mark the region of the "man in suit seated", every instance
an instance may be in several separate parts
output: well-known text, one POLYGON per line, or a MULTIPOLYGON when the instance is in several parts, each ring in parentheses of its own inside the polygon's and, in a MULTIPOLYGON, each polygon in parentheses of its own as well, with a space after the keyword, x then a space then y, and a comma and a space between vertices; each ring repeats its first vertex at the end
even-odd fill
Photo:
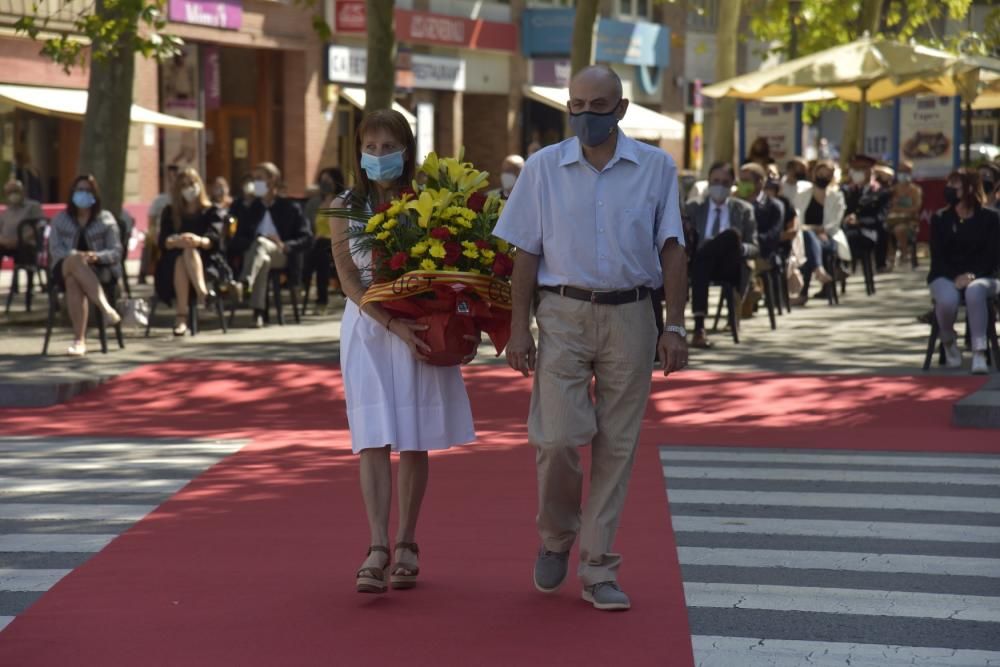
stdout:
POLYGON ((692 346, 702 348, 711 347, 705 331, 705 319, 707 314, 709 284, 713 281, 725 282, 737 285, 742 296, 748 286, 750 274, 747 260, 760 255, 753 209, 747 202, 732 196, 734 173, 732 164, 717 161, 709 170, 708 196, 703 202, 690 204, 685 213, 694 234, 693 245, 695 249, 690 264, 690 275, 692 286, 692 307, 695 319, 692 346))
MULTIPOLYGON (((253 178, 256 198, 250 206, 234 208, 238 223, 236 233, 230 244, 230 255, 242 259, 240 277, 245 291, 249 291, 249 300, 254 312, 253 326, 258 328, 263 327, 269 279, 269 271, 287 268, 293 252, 298 260, 302 257, 297 251, 306 249, 312 238, 308 223, 302 211, 293 201, 278 194, 281 181, 281 174, 277 167, 269 162, 263 162, 254 169, 253 178)), ((300 267, 290 267, 291 272, 299 272, 300 267)))

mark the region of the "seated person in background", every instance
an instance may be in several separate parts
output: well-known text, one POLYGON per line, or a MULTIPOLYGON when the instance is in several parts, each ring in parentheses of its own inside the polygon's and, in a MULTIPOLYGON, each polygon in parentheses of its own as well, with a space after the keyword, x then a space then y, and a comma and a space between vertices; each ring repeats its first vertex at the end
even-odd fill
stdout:
POLYGON ((986 199, 986 206, 994 208, 1000 209, 1000 163, 995 162, 993 163, 985 162, 979 166, 978 170, 986 199))
POLYGON ((209 194, 209 200, 218 213, 219 217, 224 220, 228 214, 233 201, 230 195, 230 190, 228 182, 223 176, 218 176, 212 183, 209 194))
POLYGON ((783 211, 781 206, 763 190, 767 179, 765 169, 756 163, 751 162, 741 165, 737 190, 738 197, 750 204, 754 212, 760 260, 771 261, 776 253, 783 229, 783 211))
POLYGON ((187 319, 190 291, 194 290, 198 304, 203 306, 210 292, 205 280, 205 267, 211 263, 210 255, 220 252, 222 220, 206 193, 201 179, 193 168, 187 167, 180 171, 174 180, 170 204, 164 209, 159 226, 159 244, 162 254, 156 268, 154 283, 158 298, 165 303, 175 305, 175 324, 173 330, 174 336, 183 336, 187 331, 187 319))
POLYGON ((692 345, 701 348, 711 347, 705 332, 705 320, 708 310, 708 292, 711 281, 723 281, 736 285, 742 296, 749 283, 750 272, 746 261, 759 254, 753 208, 744 201, 731 196, 734 179, 733 167, 723 161, 712 165, 709 171, 708 198, 702 203, 688 205, 686 212, 689 226, 693 229, 693 254, 690 264, 692 287, 692 305, 695 321, 692 345))
POLYGON ((74 179, 67 208, 52 219, 49 241, 49 258, 52 263, 51 277, 57 286, 65 290, 67 306, 74 334, 74 342, 66 352, 73 357, 86 355, 85 336, 89 311, 88 303, 92 303, 105 314, 106 324, 115 325, 121 320, 120 316, 108 301, 102 285, 114 283, 121 278, 122 249, 119 229, 113 214, 101 208, 100 193, 96 179, 91 175, 82 175, 74 179))
MULTIPOLYGON (((905 262, 910 255, 910 242, 911 236, 915 238, 920 222, 920 214, 923 203, 923 189, 912 180, 912 163, 905 161, 900 163, 892 193, 890 209, 888 216, 888 226, 895 248, 888 261, 891 270, 897 260, 905 262)), ((916 266, 914 254, 913 266, 916 266)))
POLYGON ((518 178, 523 168, 525 160, 519 155, 513 154, 507 156, 503 161, 501 166, 500 177, 501 187, 493 192, 499 195, 504 201, 509 197, 518 178))
MULTIPOLYGON (((43 213, 39 202, 26 198, 23 184, 17 180, 12 180, 7 182, 3 189, 5 209, 0 215, 0 260, 5 256, 13 256, 18 244, 18 227, 23 220, 30 219, 43 218, 43 213)), ((12 284, 12 289, 16 286, 12 284)))
POLYGON ((951 368, 962 367, 962 356, 958 346, 955 325, 961 297, 964 292, 973 355, 971 371, 975 374, 989 373, 989 367, 986 361, 988 300, 995 299, 1000 290, 1000 213, 984 205, 985 199, 978 172, 962 169, 950 174, 945 189, 947 207, 935 213, 931 221, 931 265, 928 278, 947 366, 951 368))
POLYGON ((833 278, 824 267, 824 260, 839 256, 836 234, 840 231, 845 209, 844 197, 841 190, 834 182, 835 166, 831 161, 822 160, 814 166, 814 179, 812 187, 799 194, 795 203, 798 221, 802 228, 805 259, 801 269, 803 287, 799 295, 792 298, 792 305, 806 305, 811 278, 815 276, 825 286, 819 296, 825 296, 828 289, 832 289, 833 278))
POLYGON ((255 168, 253 173, 254 201, 247 207, 233 207, 238 220, 237 231, 231 243, 231 253, 242 259, 240 278, 244 285, 244 291, 249 293, 250 304, 254 311, 253 325, 257 328, 263 327, 270 270, 288 268, 289 254, 306 248, 311 241, 309 226, 304 214, 294 202, 277 194, 281 183, 281 172, 273 163, 263 162, 255 168))
MULTIPOLYGON (((781 231, 778 241, 778 255, 783 261, 787 260, 791 252, 791 245, 797 234, 797 213, 792 199, 787 198, 783 193, 783 183, 775 165, 770 165, 768 169, 768 179, 765 183, 764 190, 768 197, 778 205, 782 212, 781 225, 781 231)), ((809 187, 808 182, 804 182, 805 188, 809 187)))
POLYGON ((842 187, 846 209, 843 225, 853 257, 857 258, 862 257, 864 253, 875 251, 875 269, 884 270, 886 266, 887 233, 885 227, 892 196, 891 190, 882 187, 873 177, 876 160, 872 157, 858 154, 850 161, 849 182, 842 187))
POLYGON ((791 158, 786 162, 785 169, 785 176, 781 181, 781 195, 789 201, 794 202, 797 196, 805 190, 810 189, 811 185, 809 177, 809 164, 804 158, 796 156, 791 158))
POLYGON ((332 279, 335 289, 340 290, 333 258, 330 216, 320 212, 331 207, 334 199, 345 191, 345 179, 341 170, 335 167, 322 169, 319 178, 319 192, 306 203, 305 214, 315 239, 305 260, 303 281, 307 284, 315 272, 317 293, 316 306, 316 314, 323 315, 327 313, 329 302, 329 290, 332 279))

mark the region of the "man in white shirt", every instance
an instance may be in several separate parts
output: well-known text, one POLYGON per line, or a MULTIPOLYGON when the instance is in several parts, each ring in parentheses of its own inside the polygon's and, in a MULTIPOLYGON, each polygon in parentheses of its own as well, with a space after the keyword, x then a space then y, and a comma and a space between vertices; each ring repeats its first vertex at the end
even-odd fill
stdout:
POLYGON ((555 592, 567 576, 569 552, 579 533, 583 599, 604 610, 628 609, 631 601, 616 583, 621 556, 612 551, 650 388, 655 346, 666 374, 684 367, 688 361, 683 318, 687 284, 676 167, 667 153, 628 138, 617 127, 628 106, 617 74, 605 67, 588 67, 576 75, 570 85, 570 124, 577 137, 545 148, 528 159, 494 232, 518 248, 512 282, 513 306, 512 333, 506 352, 509 365, 526 376, 535 371, 528 425, 530 442, 536 447, 539 493, 537 524, 542 543, 534 568, 534 585, 542 592, 555 592), (649 297, 655 287, 665 287, 668 325, 659 341, 649 297), (592 444, 592 471, 589 497, 581 519, 582 481, 578 447, 592 444), (538 352, 530 330, 530 310, 537 295, 539 302, 535 315, 539 331, 538 352), (589 389, 596 378, 594 400, 589 389))

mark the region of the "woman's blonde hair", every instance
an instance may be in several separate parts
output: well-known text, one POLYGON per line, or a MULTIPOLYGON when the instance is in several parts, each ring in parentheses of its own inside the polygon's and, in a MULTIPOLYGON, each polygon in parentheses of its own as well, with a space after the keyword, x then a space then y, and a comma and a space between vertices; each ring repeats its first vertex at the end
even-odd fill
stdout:
POLYGON ((203 211, 212 205, 208 197, 205 185, 197 171, 192 167, 185 167, 178 172, 173 182, 171 194, 171 210, 173 225, 175 232, 180 230, 182 222, 182 214, 186 209, 187 203, 180 192, 186 187, 188 182, 199 187, 198 201, 203 211))

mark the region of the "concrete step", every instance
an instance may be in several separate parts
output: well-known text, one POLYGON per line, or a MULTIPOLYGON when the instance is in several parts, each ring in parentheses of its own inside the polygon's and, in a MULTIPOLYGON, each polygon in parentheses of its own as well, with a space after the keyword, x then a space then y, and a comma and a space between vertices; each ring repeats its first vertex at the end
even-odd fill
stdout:
POLYGON ((953 408, 953 424, 961 427, 987 429, 1000 429, 1000 374, 993 373, 987 383, 978 391, 958 401, 953 408))

